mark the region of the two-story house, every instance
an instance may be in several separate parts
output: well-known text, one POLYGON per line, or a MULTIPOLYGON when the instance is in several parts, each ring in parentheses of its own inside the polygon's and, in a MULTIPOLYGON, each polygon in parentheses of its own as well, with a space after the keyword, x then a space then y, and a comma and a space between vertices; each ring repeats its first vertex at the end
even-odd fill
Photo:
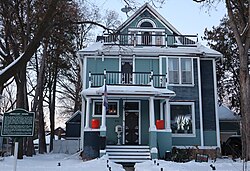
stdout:
POLYGON ((81 143, 85 153, 91 156, 96 156, 105 154, 119 162, 129 159, 129 161, 154 158, 163 158, 166 151, 170 151, 172 147, 195 146, 202 148, 215 148, 220 146, 219 123, 217 112, 217 95, 215 65, 216 59, 220 58, 221 54, 198 43, 196 35, 183 35, 151 6, 147 2, 124 22, 114 33, 98 37, 98 41, 90 46, 83 49, 78 52, 81 62, 83 87, 82 94, 83 108, 82 106, 81 143), (140 157, 130 157, 134 154, 142 155, 140 157), (144 151, 146 155, 139 154, 140 151, 144 151), (124 150, 128 154, 123 154, 124 150))

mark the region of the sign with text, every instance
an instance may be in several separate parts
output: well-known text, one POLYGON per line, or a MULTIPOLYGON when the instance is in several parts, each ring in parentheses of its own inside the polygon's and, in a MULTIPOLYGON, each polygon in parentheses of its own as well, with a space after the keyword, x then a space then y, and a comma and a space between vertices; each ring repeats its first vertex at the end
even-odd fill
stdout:
POLYGON ((15 137, 20 137, 33 136, 34 132, 34 122, 35 116, 34 112, 29 112, 23 109, 16 109, 10 112, 4 113, 2 124, 2 128, 1 133, 2 136, 15 137))

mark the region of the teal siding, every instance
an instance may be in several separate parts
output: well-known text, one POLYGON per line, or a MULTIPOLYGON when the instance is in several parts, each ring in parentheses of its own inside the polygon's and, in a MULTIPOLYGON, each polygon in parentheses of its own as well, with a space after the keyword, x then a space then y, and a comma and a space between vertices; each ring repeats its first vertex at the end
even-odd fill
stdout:
POLYGON ((216 145, 216 122, 215 103, 216 105, 214 94, 214 86, 213 67, 213 61, 211 60, 201 60, 201 81, 202 87, 201 85, 202 97, 203 117, 204 137, 204 145, 216 145))
POLYGON ((101 59, 103 58, 87 58, 87 62, 86 77, 86 84, 88 88, 88 84, 89 72, 94 73, 103 73, 105 68, 108 71, 119 71, 119 59, 117 58, 104 58, 104 60, 101 59))
POLYGON ((207 146, 217 146, 216 135, 216 131, 204 131, 204 145, 207 146))
POLYGON ((103 62, 102 59, 103 58, 88 58, 87 63, 87 73, 88 75, 89 71, 93 73, 103 73, 104 69, 106 69, 108 71, 118 71, 119 69, 119 59, 117 58, 104 58, 103 62))
POLYGON ((153 72, 158 74, 159 72, 159 60, 157 59, 135 59, 135 71, 138 72, 150 72, 152 70, 153 72))
POLYGON ((144 145, 148 145, 149 141, 149 108, 149 104, 148 100, 142 100, 141 103, 141 136, 142 134, 141 139, 141 143, 144 145))
POLYGON ((166 58, 162 58, 162 74, 166 74, 167 72, 166 62, 166 58))
POLYGON ((196 129, 196 137, 174 137, 172 138, 172 142, 173 146, 191 146, 200 145, 201 141, 200 143, 200 130, 198 129, 196 129))

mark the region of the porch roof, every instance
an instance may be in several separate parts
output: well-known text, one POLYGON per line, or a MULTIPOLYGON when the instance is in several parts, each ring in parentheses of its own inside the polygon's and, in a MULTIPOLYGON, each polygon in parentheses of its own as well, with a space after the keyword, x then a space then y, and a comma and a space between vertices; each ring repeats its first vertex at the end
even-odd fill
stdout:
MULTIPOLYGON (((108 96, 115 97, 123 97, 127 96, 134 97, 148 97, 152 96, 160 98, 169 97, 175 96, 175 92, 165 88, 157 88, 150 86, 129 86, 111 85, 107 85, 107 92, 108 96)), ((102 96, 104 93, 104 86, 100 87, 93 87, 85 89, 82 91, 82 95, 86 97, 87 96, 102 96)))

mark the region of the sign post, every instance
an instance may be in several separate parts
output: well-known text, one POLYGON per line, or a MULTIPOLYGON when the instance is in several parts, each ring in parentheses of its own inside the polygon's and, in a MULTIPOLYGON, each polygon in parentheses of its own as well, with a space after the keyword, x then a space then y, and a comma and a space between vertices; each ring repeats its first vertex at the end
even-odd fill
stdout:
MULTIPOLYGON (((2 123, 1 136, 10 137, 22 138, 23 137, 33 136, 34 134, 34 127, 35 113, 33 112, 29 112, 23 109, 16 109, 10 112, 4 113, 3 119, 2 123)), ((14 161, 14 169, 12 170, 16 171, 17 161, 18 146, 18 142, 15 142, 14 161)))

